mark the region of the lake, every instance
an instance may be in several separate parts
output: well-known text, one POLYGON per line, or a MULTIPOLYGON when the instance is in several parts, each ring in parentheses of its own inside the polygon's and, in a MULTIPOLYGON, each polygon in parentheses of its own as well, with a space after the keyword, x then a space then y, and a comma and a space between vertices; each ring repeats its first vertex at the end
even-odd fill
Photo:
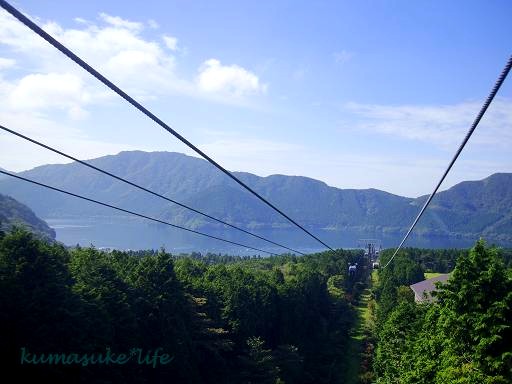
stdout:
MULTIPOLYGON (((77 219, 45 219, 50 226, 55 229, 58 241, 70 246, 77 245, 86 246, 93 245, 97 248, 112 248, 124 250, 157 249, 163 247, 172 253, 207 252, 240 255, 252 255, 258 252, 189 233, 160 224, 148 224, 143 221, 129 217, 123 218, 116 217, 108 219, 103 218, 77 219)), ((395 247, 401 242, 401 237, 397 235, 386 235, 357 231, 317 230, 310 231, 333 248, 358 248, 358 240, 364 238, 375 238, 380 240, 383 248, 395 247)), ((268 230, 253 231, 257 234, 305 253, 320 251, 324 248, 298 229, 272 229, 268 230)), ((412 235, 405 245, 426 248, 464 248, 471 247, 477 239, 442 237, 425 237, 412 235)), ((201 229, 206 233, 275 253, 282 253, 286 250, 232 229, 201 229)))

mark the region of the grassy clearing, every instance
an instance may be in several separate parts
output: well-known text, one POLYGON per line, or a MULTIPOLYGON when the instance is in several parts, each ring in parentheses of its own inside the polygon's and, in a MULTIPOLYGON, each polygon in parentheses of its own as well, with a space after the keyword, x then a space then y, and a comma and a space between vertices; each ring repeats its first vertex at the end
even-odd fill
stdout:
POLYGON ((368 302, 370 297, 370 293, 369 289, 366 289, 361 296, 361 298, 356 308, 357 317, 347 350, 347 368, 345 384, 357 384, 360 382, 359 377, 360 373, 361 357, 365 335, 365 330, 366 322, 369 321, 370 314, 368 308, 368 302))
POLYGON ((371 287, 375 288, 374 289, 378 286, 379 280, 378 270, 373 270, 371 274, 371 287))
POLYGON ((424 273, 425 280, 426 279, 428 279, 436 277, 442 275, 442 273, 432 272, 428 273, 424 273))
POLYGON ((361 377, 365 370, 362 366, 364 359, 364 351, 370 329, 374 328, 374 321, 372 313, 369 307, 369 302, 372 300, 371 287, 375 287, 378 283, 378 271, 372 271, 369 283, 369 287, 364 290, 360 298, 359 302, 355 308, 357 316, 347 350, 347 369, 344 384, 358 384, 362 382, 361 377))

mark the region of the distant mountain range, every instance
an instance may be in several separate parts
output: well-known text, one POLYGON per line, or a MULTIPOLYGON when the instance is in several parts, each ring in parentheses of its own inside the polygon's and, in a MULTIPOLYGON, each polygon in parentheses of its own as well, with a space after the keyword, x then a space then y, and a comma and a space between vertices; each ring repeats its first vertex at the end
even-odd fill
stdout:
POLYGON ((4 231, 9 231, 15 226, 22 226, 28 229, 44 238, 55 239, 55 231, 48 226, 45 222, 37 217, 31 209, 12 198, 11 197, 0 194, 0 229, 4 231))
MULTIPOLYGON (((90 163, 174 199, 227 221, 249 229, 289 228, 290 224, 204 160, 178 153, 133 151, 92 159, 90 163)), ((339 189, 308 177, 276 175, 261 177, 248 173, 235 172, 238 177, 295 219, 310 229, 347 230, 377 234, 403 234, 427 197, 411 198, 399 196, 375 189, 339 189)), ((483 237, 502 243, 512 243, 512 174, 493 174, 484 180, 463 182, 438 194, 417 227, 416 233, 425 236, 483 237)), ((61 165, 45 165, 18 174, 26 177, 130 209, 193 228, 217 228, 217 224, 156 197, 144 193, 76 163, 61 165)), ((0 178, 0 192, 12 196, 33 209, 38 216, 45 218, 90 218, 119 216, 119 213, 17 180, 0 178)))
MULTIPOLYGON (((9 177, 3 174, 0 174, 0 180, 6 178, 7 178, 9 177)), ((0 167, 1 172, 2 171, 4 171, 9 172, 5 169, 0 167)))

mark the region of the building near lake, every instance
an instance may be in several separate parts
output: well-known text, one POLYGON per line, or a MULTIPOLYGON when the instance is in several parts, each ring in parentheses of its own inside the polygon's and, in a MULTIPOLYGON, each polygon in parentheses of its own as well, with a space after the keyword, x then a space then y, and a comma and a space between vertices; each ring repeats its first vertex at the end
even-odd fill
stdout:
POLYGON ((449 274, 441 274, 441 275, 419 282, 410 286, 410 287, 414 293, 416 302, 430 302, 435 301, 431 293, 437 290, 436 283, 446 283, 451 275, 449 274))

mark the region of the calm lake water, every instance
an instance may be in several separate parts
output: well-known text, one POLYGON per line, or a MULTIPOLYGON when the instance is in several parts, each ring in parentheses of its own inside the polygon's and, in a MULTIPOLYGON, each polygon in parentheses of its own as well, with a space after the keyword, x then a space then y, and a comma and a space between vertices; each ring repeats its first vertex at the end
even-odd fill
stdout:
MULTIPOLYGON (((113 218, 111 219, 46 219, 47 223, 56 230, 57 240, 67 245, 77 245, 86 246, 93 245, 98 248, 113 248, 125 250, 156 249, 163 247, 167 250, 174 253, 198 251, 203 253, 208 252, 247 255, 257 254, 258 252, 192 234, 160 224, 150 224, 129 218, 124 219, 113 218)), ((401 240, 400 236, 393 236, 354 231, 313 230, 312 232, 329 245, 338 248, 358 248, 358 240, 364 238, 375 238, 381 240, 383 248, 396 247, 401 240)), ((272 230, 255 231, 257 234, 305 253, 323 250, 321 246, 297 229, 276 229, 272 230)), ((466 239, 442 237, 427 237, 411 236, 405 246, 411 246, 429 248, 466 248, 472 246, 477 239, 466 239)), ((282 253, 287 251, 234 230, 213 230, 203 229, 209 234, 224 238, 275 253, 282 253)))

